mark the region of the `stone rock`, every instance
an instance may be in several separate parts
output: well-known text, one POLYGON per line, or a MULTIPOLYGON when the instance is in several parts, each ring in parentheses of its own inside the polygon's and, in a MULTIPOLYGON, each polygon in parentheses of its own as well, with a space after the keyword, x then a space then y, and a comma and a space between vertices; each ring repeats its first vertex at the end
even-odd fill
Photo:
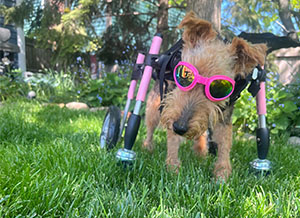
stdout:
POLYGON ((89 109, 88 105, 84 103, 80 102, 69 102, 71 103, 67 103, 66 106, 68 109, 73 109, 78 110, 85 109, 89 109))
POLYGON ((300 137, 292 136, 294 137, 290 137, 288 141, 288 144, 299 146, 300 146, 300 137))
POLYGON ((65 107, 65 104, 63 103, 44 103, 43 106, 57 106, 61 108, 65 107))
POLYGON ((256 141, 256 136, 252 135, 248 133, 246 133, 242 136, 242 140, 245 141, 256 141))
POLYGON ((93 112, 106 110, 109 108, 107 107, 94 107, 89 109, 91 110, 89 111, 93 112))
POLYGON ((65 106, 65 104, 63 103, 58 103, 57 106, 61 108, 64 108, 65 106))
POLYGON ((29 91, 27 97, 28 99, 32 99, 36 98, 36 92, 34 91, 29 91))
POLYGON ((27 71, 26 72, 25 71, 23 75, 25 79, 27 79, 34 76, 34 73, 27 71))

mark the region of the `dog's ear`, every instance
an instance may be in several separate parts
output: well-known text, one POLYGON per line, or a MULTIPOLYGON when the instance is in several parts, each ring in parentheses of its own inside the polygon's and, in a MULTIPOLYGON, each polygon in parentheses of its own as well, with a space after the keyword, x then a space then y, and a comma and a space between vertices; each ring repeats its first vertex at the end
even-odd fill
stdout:
POLYGON ((237 74, 241 74, 245 73, 246 74, 250 73, 253 68, 257 65, 260 64, 261 66, 264 65, 266 55, 267 47, 265 44, 251 44, 244 40, 240 38, 235 37, 232 42, 232 43, 230 47, 230 53, 235 57, 234 72, 237 74))
POLYGON ((201 40, 208 41, 215 39, 217 34, 215 30, 213 30, 212 25, 210 22, 197 18, 195 13, 192 11, 188 12, 178 27, 180 28, 184 28, 183 36, 183 40, 187 46, 191 48, 195 47, 197 43, 201 40))

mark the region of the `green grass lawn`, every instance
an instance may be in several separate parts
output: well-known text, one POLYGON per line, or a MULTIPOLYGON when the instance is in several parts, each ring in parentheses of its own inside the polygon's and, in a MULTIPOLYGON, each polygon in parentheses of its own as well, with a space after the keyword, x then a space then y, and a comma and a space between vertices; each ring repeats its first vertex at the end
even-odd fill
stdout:
POLYGON ((166 146, 166 135, 164 131, 158 130, 154 138, 157 148, 152 155, 141 150, 140 146, 145 135, 145 126, 142 124, 134 149, 137 153, 137 159, 132 170, 125 170, 117 164, 115 157, 116 149, 110 152, 100 149, 98 143, 102 122, 105 112, 73 111, 51 106, 46 107, 34 102, 19 101, 15 102, 6 102, 4 106, 0 108, 0 217, 152 217, 283 217, 300 217, 300 149, 286 144, 287 138, 273 137, 268 158, 273 162, 273 171, 268 177, 257 177, 249 171, 249 162, 257 157, 255 142, 234 141, 233 148, 231 153, 233 169, 233 173, 227 184, 216 184, 212 177, 213 164, 216 157, 209 156, 206 160, 197 158, 192 152, 190 143, 185 143, 180 150, 180 158, 183 164, 178 175, 167 171, 165 166, 166 146))

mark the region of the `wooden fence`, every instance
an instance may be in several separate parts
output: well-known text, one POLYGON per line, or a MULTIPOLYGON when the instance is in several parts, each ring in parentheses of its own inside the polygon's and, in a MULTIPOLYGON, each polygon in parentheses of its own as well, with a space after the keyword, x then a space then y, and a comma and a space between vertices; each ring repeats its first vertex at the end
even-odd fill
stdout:
POLYGON ((50 49, 46 50, 46 49, 37 48, 33 39, 30 39, 26 38, 26 65, 27 71, 36 72, 44 68, 49 68, 50 66, 50 62, 52 55, 52 53, 50 49))
POLYGON ((300 46, 296 48, 281 49, 279 50, 274 52, 276 59, 275 58, 275 63, 278 67, 278 72, 280 76, 280 80, 283 84, 287 84, 293 82, 296 77, 296 75, 300 73, 300 46))

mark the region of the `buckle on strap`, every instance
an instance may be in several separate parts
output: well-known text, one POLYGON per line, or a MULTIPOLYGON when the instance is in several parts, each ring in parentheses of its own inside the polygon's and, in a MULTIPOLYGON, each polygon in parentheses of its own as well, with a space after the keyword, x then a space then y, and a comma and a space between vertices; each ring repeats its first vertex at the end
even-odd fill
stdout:
POLYGON ((243 79, 239 77, 235 78, 236 86, 235 84, 235 89, 231 96, 230 95, 230 100, 228 105, 232 105, 240 96, 241 93, 248 85, 250 82, 250 85, 247 90, 250 92, 253 97, 255 97, 259 91, 260 89, 260 82, 265 81, 266 81, 266 72, 264 69, 263 70, 259 64, 258 66, 257 66, 253 69, 252 73, 248 75, 245 79, 243 79))

